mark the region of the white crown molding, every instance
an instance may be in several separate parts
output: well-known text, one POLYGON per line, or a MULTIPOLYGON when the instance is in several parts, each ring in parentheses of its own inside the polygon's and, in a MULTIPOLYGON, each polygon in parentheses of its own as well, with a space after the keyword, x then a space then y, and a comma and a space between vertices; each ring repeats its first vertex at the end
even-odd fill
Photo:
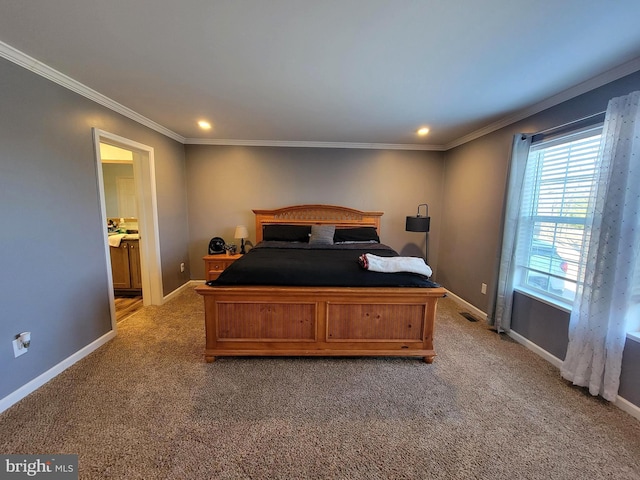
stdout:
POLYGON ((292 141, 268 140, 243 140, 186 138, 98 92, 1 41, 0 42, 0 57, 4 58, 112 110, 183 144, 210 145, 286 147, 371 149, 394 150, 446 151, 476 139, 550 108, 570 99, 640 70, 640 57, 632 60, 566 90, 532 106, 490 124, 444 145, 398 144, 342 142, 292 141))
POLYGON ((640 57, 639 57, 583 82, 562 92, 509 116, 503 118, 482 128, 444 145, 444 150, 448 150, 493 132, 531 116, 587 92, 640 70, 640 57))
POLYGON ((181 143, 184 143, 184 137, 161 125, 141 115, 127 107, 86 86, 70 77, 29 56, 5 43, 0 41, 0 56, 16 64, 89 99, 160 133, 181 143))
POLYGON ((331 148, 377 149, 392 150, 428 150, 443 151, 444 147, 439 145, 393 144, 337 142, 289 141, 267 140, 235 140, 186 138, 159 124, 81 83, 5 43, 0 41, 0 56, 26 69, 108 108, 183 144, 222 145, 252 146, 291 147, 331 148))
POLYGON ((395 150, 445 151, 445 147, 440 145, 402 144, 368 143, 338 142, 302 141, 259 140, 212 139, 201 138, 186 138, 184 144, 205 145, 238 146, 256 146, 279 147, 320 148, 364 149, 395 150))

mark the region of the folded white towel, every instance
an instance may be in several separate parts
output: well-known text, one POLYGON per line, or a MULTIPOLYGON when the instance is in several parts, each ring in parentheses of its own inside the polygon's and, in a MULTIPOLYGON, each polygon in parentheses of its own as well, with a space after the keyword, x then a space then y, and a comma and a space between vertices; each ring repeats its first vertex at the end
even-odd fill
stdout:
POLYGON ((420 274, 429 277, 432 275, 432 270, 422 258, 414 257, 382 257, 367 253, 360 257, 360 263, 364 268, 372 271, 388 273, 407 272, 420 274))
POLYGON ((126 235, 127 234, 115 234, 117 235, 112 235, 108 237, 108 241, 110 246, 113 247, 119 247, 122 240, 126 235))

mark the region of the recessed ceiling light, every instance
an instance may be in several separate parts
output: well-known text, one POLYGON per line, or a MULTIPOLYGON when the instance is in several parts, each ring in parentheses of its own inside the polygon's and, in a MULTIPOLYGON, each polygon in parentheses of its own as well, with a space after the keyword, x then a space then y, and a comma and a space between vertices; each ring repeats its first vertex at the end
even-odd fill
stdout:
POLYGON ((199 127, 206 130, 211 129, 211 124, 208 122, 203 120, 199 120, 198 123, 199 127))
POLYGON ((425 127, 422 127, 418 129, 417 132, 418 135, 423 136, 427 135, 429 132, 429 128, 425 127))

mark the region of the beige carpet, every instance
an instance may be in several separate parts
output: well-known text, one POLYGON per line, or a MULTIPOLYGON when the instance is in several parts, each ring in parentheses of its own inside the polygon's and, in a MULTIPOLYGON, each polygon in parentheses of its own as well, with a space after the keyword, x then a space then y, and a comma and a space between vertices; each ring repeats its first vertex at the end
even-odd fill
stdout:
POLYGON ((373 358, 227 358, 208 365, 201 357, 204 338, 202 299, 190 289, 162 307, 148 307, 119 324, 118 337, 0 415, 0 453, 78 453, 82 479, 471 479, 640 479, 640 422, 619 409, 564 382, 555 368, 513 341, 459 315, 456 305, 448 298, 440 302, 435 339, 437 356, 432 366, 415 359, 373 358))

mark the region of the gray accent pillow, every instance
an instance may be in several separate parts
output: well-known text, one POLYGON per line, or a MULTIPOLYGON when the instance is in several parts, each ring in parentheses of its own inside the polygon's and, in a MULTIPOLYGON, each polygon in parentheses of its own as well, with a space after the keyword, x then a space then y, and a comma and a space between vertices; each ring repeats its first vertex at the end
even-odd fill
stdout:
POLYGON ((309 240, 309 244, 322 245, 333 245, 334 241, 335 225, 312 225, 311 230, 311 234, 309 240))

